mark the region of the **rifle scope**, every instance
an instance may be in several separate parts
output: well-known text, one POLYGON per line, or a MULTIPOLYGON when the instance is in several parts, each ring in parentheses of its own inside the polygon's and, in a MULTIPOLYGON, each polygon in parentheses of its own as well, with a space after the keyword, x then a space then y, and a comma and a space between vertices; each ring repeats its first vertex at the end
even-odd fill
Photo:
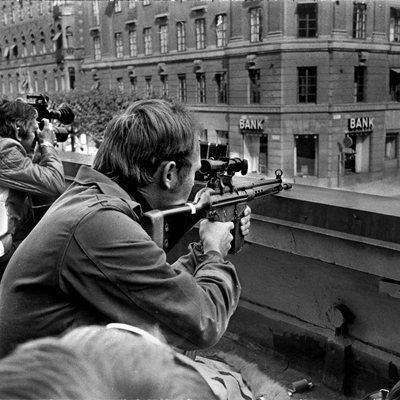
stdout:
POLYGON ((222 173, 226 172, 228 175, 232 175, 236 172, 241 172, 242 176, 243 175, 247 174, 248 170, 248 164, 247 160, 238 158, 221 158, 217 160, 209 159, 201 159, 201 166, 200 173, 205 175, 218 173, 222 173))

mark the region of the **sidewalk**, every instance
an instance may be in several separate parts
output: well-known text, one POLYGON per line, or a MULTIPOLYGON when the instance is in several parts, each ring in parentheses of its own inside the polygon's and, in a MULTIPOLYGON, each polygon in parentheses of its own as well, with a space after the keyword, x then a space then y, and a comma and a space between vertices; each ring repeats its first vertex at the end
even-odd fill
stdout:
POLYGON ((370 194, 382 196, 400 198, 400 177, 389 177, 377 181, 366 183, 360 183, 352 185, 344 186, 336 189, 340 190, 351 191, 355 192, 370 194))

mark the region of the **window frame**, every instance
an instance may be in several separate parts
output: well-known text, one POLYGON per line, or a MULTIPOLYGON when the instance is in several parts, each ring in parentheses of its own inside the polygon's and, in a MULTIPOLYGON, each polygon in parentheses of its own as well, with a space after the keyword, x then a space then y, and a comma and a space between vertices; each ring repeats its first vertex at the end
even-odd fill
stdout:
POLYGON ((124 50, 123 41, 122 32, 115 32, 114 37, 115 53, 115 57, 119 59, 123 58, 124 54, 124 50))
POLYGON ((298 80, 297 87, 298 93, 297 100, 299 104, 306 104, 313 103, 317 104, 317 66, 304 66, 302 67, 297 67, 298 76, 298 80))
POLYGON ((187 87, 186 74, 178 74, 178 98, 180 102, 185 103, 187 102, 187 87))
POLYGON ((130 26, 128 32, 129 52, 130 57, 136 57, 138 53, 137 42, 137 30, 135 26, 130 26))
POLYGON ((227 104, 228 100, 227 85, 227 72, 223 71, 222 72, 218 72, 215 74, 216 88, 216 100, 217 104, 227 104))
POLYGON ((178 21, 176 24, 177 44, 177 51, 179 52, 186 51, 186 25, 184 21, 178 21))
POLYGON ((93 46, 94 56, 94 60, 101 60, 101 44, 100 37, 99 35, 95 35, 94 37, 93 35, 93 46))
POLYGON ((299 38, 314 38, 318 36, 318 4, 313 2, 308 3, 301 3, 297 4, 297 21, 298 25, 297 34, 299 38))
POLYGON ((354 102, 358 103, 359 102, 365 102, 366 100, 366 67, 364 66, 355 66, 354 69, 354 92, 353 96, 354 98, 354 102))
POLYGON ((196 74, 196 100, 198 104, 205 104, 206 102, 206 77, 204 72, 202 72, 196 74))
POLYGON ((256 7, 249 10, 250 14, 250 43, 254 43, 262 41, 262 8, 260 7, 256 7))
POLYGON ((216 41, 216 47, 226 47, 227 43, 227 15, 225 14, 217 14, 215 18, 216 41), (221 22, 219 22, 220 17, 221 18, 221 22))
POLYGON ((249 88, 248 95, 249 93, 248 102, 250 104, 261 104, 261 72, 259 68, 252 68, 248 70, 248 76, 249 88))
POLYGON ((367 5, 364 3, 358 2, 354 2, 353 7, 353 38, 362 40, 366 39, 366 25, 367 9, 367 5))
POLYGON ((164 54, 168 53, 168 23, 166 22, 159 24, 159 30, 160 50, 160 54, 164 54))
POLYGON ((150 27, 144 27, 143 30, 144 50, 144 54, 145 56, 149 56, 152 55, 152 28, 150 27))
POLYGON ((206 48, 206 35, 205 26, 206 26, 205 22, 205 18, 199 18, 195 20, 195 37, 196 49, 199 50, 206 48))

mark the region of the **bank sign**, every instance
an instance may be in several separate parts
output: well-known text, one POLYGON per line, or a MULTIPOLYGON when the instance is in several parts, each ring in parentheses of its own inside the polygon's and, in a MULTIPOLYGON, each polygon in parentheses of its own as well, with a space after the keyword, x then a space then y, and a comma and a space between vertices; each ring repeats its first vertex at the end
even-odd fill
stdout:
POLYGON ((349 118, 348 121, 348 130, 351 131, 372 131, 374 127, 374 123, 373 122, 374 118, 372 117, 359 117, 357 118, 349 118))
POLYGON ((253 119, 241 118, 239 121, 239 126, 240 130, 253 131, 263 132, 263 126, 264 120, 262 119, 253 119))

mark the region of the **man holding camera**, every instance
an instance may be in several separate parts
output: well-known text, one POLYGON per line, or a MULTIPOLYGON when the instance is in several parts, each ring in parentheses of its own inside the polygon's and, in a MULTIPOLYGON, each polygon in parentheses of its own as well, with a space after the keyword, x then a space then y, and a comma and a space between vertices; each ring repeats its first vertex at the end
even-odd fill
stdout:
POLYGON ((53 145, 55 141, 55 135, 48 120, 44 120, 43 130, 39 130, 37 121, 38 113, 33 106, 20 100, 12 101, 2 100, 0 104, 0 279, 11 256, 18 245, 25 237, 33 226, 33 217, 29 195, 49 196, 55 198, 63 192, 65 185, 63 167, 57 152, 53 145))

